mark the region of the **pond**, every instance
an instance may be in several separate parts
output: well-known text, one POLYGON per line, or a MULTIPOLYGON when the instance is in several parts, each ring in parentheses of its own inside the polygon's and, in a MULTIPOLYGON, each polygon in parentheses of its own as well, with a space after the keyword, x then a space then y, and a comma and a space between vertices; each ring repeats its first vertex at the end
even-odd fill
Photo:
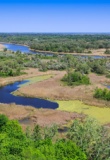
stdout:
POLYGON ((3 87, 0 87, 0 103, 8 103, 6 104, 14 103, 18 105, 31 106, 35 107, 36 108, 43 108, 54 109, 58 108, 58 104, 57 103, 42 99, 36 98, 23 97, 19 96, 15 96, 10 93, 18 89, 20 87, 18 86, 27 82, 27 80, 23 80, 25 81, 17 82, 16 82, 12 84, 7 85, 3 87))

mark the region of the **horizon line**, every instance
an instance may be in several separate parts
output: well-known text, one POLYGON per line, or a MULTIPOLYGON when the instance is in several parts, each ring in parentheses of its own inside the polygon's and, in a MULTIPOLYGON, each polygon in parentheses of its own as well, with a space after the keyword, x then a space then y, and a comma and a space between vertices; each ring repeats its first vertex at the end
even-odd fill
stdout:
POLYGON ((61 34, 59 33, 64 34, 110 34, 110 32, 29 32, 31 31, 27 32, 21 32, 17 31, 19 32, 0 32, 0 34, 4 34, 3 33, 7 34, 12 33, 13 35, 13 33, 18 34, 21 33, 28 34, 32 33, 30 34, 61 34))

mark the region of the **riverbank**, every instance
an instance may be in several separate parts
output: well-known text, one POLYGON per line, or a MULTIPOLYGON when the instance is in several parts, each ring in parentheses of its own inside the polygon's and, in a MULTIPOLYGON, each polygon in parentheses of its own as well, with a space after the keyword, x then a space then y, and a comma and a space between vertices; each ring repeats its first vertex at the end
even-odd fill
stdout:
POLYGON ((110 107, 110 102, 93 98, 93 93, 96 87, 102 88, 106 88, 107 87, 101 84, 110 84, 110 79, 105 77, 106 76, 100 76, 93 73, 89 74, 91 85, 87 85, 87 86, 84 85, 71 87, 69 86, 65 86, 61 81, 62 77, 65 75, 66 71, 53 71, 41 72, 37 69, 33 68, 31 68, 24 70, 27 73, 25 74, 20 76, 14 77, 0 78, 0 86, 5 86, 5 85, 13 83, 17 81, 28 80, 29 82, 23 85, 17 90, 13 93, 15 95, 27 97, 40 98, 44 99, 48 99, 54 101, 60 100, 61 101, 78 100, 84 103, 85 104, 93 106, 106 107, 110 107))
POLYGON ((0 51, 4 51, 2 50, 6 47, 2 44, 0 44, 0 51))
POLYGON ((105 101, 93 98, 93 94, 96 87, 103 88, 107 88, 101 84, 109 83, 110 85, 110 79, 105 77, 106 76, 100 76, 93 73, 89 74, 91 85, 87 85, 87 86, 84 85, 71 87, 69 86, 65 86, 61 81, 62 77, 64 76, 66 72, 64 71, 50 71, 53 76, 46 80, 41 82, 36 82, 32 84, 19 88, 18 90, 14 92, 14 95, 19 95, 19 96, 39 98, 54 100, 68 100, 77 100, 81 101, 86 104, 89 105, 103 107, 110 107, 110 103, 109 101, 105 101))
POLYGON ((14 44, 12 45, 16 44, 14 45, 20 45, 28 47, 30 46, 23 44, 16 43, 18 44, 15 43, 7 42, 0 42, 1 45, 6 44, 14 44))
POLYGON ((10 119, 14 119, 19 121, 24 129, 28 126, 30 126, 30 128, 32 128, 36 125, 39 125, 43 127, 45 126, 49 126, 53 125, 53 123, 59 126, 60 127, 67 125, 73 120, 75 119, 79 119, 86 116, 83 115, 78 113, 73 112, 75 113, 65 111, 61 111, 49 109, 37 109, 33 107, 29 106, 25 106, 25 107, 21 105, 11 104, 0 104, 0 114, 4 114, 10 118, 10 119))
POLYGON ((91 51, 91 53, 87 53, 88 51, 87 49, 86 53, 68 53, 60 52, 46 51, 37 50, 31 49, 28 45, 24 44, 19 44, 7 42, 0 42, 1 46, 4 48, 5 48, 3 44, 7 43, 8 44, 22 45, 23 46, 28 47, 29 50, 37 53, 52 54, 59 55, 63 55, 70 54, 76 56, 97 56, 110 57, 110 55, 108 54, 103 53, 107 50, 105 49, 93 49, 89 50, 91 51))
POLYGON ((31 78, 39 76, 47 76, 45 75, 49 76, 49 75, 53 76, 51 75, 56 73, 54 72, 49 71, 47 72, 39 72, 38 69, 34 68, 31 68, 23 70, 25 73, 25 74, 19 76, 11 77, 4 77, 6 78, 0 77, 0 87, 13 83, 17 81, 21 81, 31 78))
MULTIPOLYGON (((91 49, 91 53, 70 53, 58 52, 46 51, 36 50, 29 48, 29 50, 40 53, 49 54, 63 55, 70 54, 76 56, 97 56, 110 57, 110 55, 108 54, 103 53, 107 50, 105 49, 100 49, 94 50, 96 49, 91 49)), ((28 45, 28 47, 29 47, 29 46, 28 45)), ((88 51, 87 50, 87 52, 88 52, 88 51)))
MULTIPOLYGON (((31 97, 41 98, 45 99, 49 99, 58 103, 59 107, 56 109, 60 112, 55 111, 57 110, 41 109, 36 109, 32 107, 27 108, 27 105, 26 107, 22 106, 23 108, 18 109, 20 107, 19 104, 17 109, 16 107, 17 105, 13 104, 8 104, 6 105, 11 107, 6 111, 5 109, 3 112, 3 105, 1 104, 2 106, 0 110, 0 113, 6 114, 7 115, 14 119, 20 120, 20 121, 25 128, 28 125, 34 125, 38 123, 42 126, 43 125, 50 125, 54 122, 59 125, 67 125, 66 121, 71 121, 73 117, 70 115, 75 113, 79 115, 87 115, 91 117, 95 118, 103 124, 109 124, 110 122, 110 102, 101 101, 94 98, 93 99, 93 94, 92 89, 94 89, 97 85, 101 87, 105 87, 99 84, 108 80, 105 76, 98 76, 95 74, 91 74, 89 75, 91 79, 92 85, 88 86, 80 86, 72 87, 64 86, 60 80, 61 78, 65 73, 65 71, 55 71, 41 72, 36 69, 32 69, 30 68, 27 72, 27 77, 32 75, 31 81, 22 86, 14 93, 20 96, 31 97), (69 118, 69 120, 68 120, 64 118, 65 116, 69 118), (12 117, 10 116, 12 111, 13 114, 12 117), (27 110, 29 110, 29 112, 27 115, 27 110)), ((27 79, 26 76, 25 79, 27 79)))

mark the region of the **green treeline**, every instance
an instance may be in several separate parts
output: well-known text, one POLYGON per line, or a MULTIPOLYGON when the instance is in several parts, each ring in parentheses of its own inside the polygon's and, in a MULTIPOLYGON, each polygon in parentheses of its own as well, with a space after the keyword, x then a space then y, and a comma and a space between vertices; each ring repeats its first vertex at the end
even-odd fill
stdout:
POLYGON ((106 89, 96 88, 95 90, 94 97, 96 98, 105 100, 110 101, 110 90, 109 90, 105 88, 106 89))
POLYGON ((0 52, 0 75, 1 77, 6 76, 16 76, 20 75, 24 73, 23 70, 30 67, 33 68, 37 68, 41 71, 54 70, 76 70, 74 71, 79 72, 83 75, 84 74, 88 74, 91 72, 99 74, 104 74, 108 77, 110 77, 110 62, 109 58, 107 59, 95 59, 91 57, 76 57, 72 55, 53 55, 49 56, 45 54, 23 54, 19 51, 15 52, 11 52, 7 51, 5 52, 0 52))
POLYGON ((46 127, 42 128, 38 125, 35 126, 33 130, 32 130, 28 127, 24 133, 22 129, 18 122, 14 120, 9 120, 6 116, 2 115, 0 115, 0 159, 5 160, 59 160, 109 160, 110 152, 110 136, 108 128, 105 126, 100 125, 96 120, 90 118, 86 118, 81 120, 75 120, 66 133, 65 132, 62 139, 60 134, 57 130, 57 126, 53 125, 52 127, 46 127))
POLYGON ((110 142, 110 130, 105 126, 100 125, 97 121, 91 118, 87 118, 83 120, 81 122, 77 120, 72 124, 67 134, 67 137, 71 140, 75 142, 82 150, 82 151, 86 153, 87 157, 88 160, 109 160, 110 158, 110 146, 109 148, 110 142))
POLYGON ((14 76, 18 76, 25 73, 22 71, 23 67, 22 62, 23 64, 21 57, 23 58, 23 55, 19 56, 16 51, 16 55, 15 53, 12 53, 0 52, 0 75, 1 77, 14 76))
POLYGON ((0 42, 6 42, 22 44, 30 46, 31 49, 43 51, 61 52, 70 53, 85 53, 91 53, 90 49, 97 49, 104 48, 109 49, 110 47, 110 35, 104 34, 100 35, 102 34, 87 35, 85 34, 80 35, 76 34, 39 34, 6 34, 1 33, 0 36, 0 42))
POLYGON ((23 132, 21 127, 17 121, 13 120, 9 120, 6 116, 2 115, 0 115, 0 159, 3 160, 87 160, 86 156, 76 144, 72 141, 68 139, 64 139, 58 138, 53 140, 53 138, 55 135, 57 131, 55 126, 54 126, 50 128, 46 127, 43 129, 37 125, 33 130, 31 133, 28 127, 26 133, 23 132))

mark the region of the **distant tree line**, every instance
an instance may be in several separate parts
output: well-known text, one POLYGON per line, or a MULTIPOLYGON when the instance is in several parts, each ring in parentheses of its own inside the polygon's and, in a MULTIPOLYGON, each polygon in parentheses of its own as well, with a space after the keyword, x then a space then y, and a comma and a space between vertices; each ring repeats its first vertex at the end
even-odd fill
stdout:
POLYGON ((30 46, 30 48, 34 50, 47 51, 57 52, 74 53, 83 53, 83 52, 87 53, 91 53, 91 49, 97 49, 104 48, 109 49, 110 47, 110 35, 108 34, 100 34, 88 35, 84 34, 80 35, 76 34, 6 34, 1 33, 0 36, 0 42, 6 42, 22 44, 30 46))

